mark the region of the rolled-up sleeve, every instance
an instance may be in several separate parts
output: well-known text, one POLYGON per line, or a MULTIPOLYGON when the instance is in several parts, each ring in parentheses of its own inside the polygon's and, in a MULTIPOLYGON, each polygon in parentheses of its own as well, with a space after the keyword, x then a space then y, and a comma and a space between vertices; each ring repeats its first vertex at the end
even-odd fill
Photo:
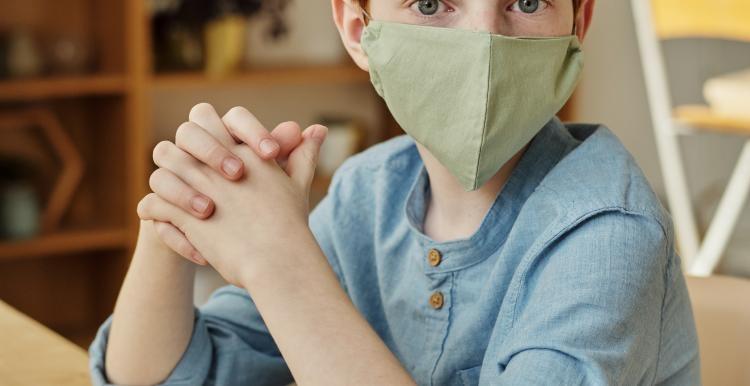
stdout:
POLYGON ((597 214, 571 227, 567 233, 554 240, 534 259, 527 264, 525 273, 515 288, 517 294, 511 304, 507 332, 495 334, 496 341, 490 343, 490 358, 485 358, 479 384, 536 385, 620 385, 653 384, 657 371, 662 323, 662 311, 667 285, 670 260, 670 237, 659 222, 649 217, 616 210, 597 214))
MULTIPOLYGON (((186 351, 163 385, 185 386, 190 385, 285 385, 293 381, 291 374, 254 304, 245 290, 231 286, 226 286, 216 291, 205 305, 195 310, 195 321, 193 333, 186 351)), ((101 327, 89 350, 92 380, 95 385, 111 385, 107 380, 104 365, 104 358, 111 321, 111 316, 101 327)))

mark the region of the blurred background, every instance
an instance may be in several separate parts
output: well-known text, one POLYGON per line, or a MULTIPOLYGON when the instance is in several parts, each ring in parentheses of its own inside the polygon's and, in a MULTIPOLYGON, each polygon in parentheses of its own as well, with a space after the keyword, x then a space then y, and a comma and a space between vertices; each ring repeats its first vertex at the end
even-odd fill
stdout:
MULTIPOLYGON (((87 347, 97 328, 111 311, 133 248, 139 222, 134 209, 147 190, 146 180, 153 169, 151 150, 159 140, 170 139, 195 103, 211 102, 220 113, 238 105, 248 107, 269 128, 290 119, 304 126, 320 122, 330 126, 330 135, 323 154, 311 201, 316 202, 324 195, 332 172, 349 156, 373 144, 402 133, 370 85, 368 75, 354 66, 344 51, 331 19, 330 1, 318 0, 23 0, 0 0, 0 219, 0 299, 80 345, 87 347)), ((600 1, 585 47, 586 65, 583 80, 573 99, 560 114, 562 120, 604 123, 612 129, 636 158, 658 195, 667 203, 630 4, 626 1, 600 1)), ((718 39, 674 39, 663 45, 674 104, 705 104, 702 87, 707 79, 750 67, 750 44, 718 39)), ((700 232, 706 231, 726 186, 744 141, 721 132, 682 138, 688 182, 700 232)), ((750 217, 745 206, 717 272, 750 278, 750 217)), ((196 303, 201 304, 222 281, 209 269, 202 269, 197 280, 196 303)))

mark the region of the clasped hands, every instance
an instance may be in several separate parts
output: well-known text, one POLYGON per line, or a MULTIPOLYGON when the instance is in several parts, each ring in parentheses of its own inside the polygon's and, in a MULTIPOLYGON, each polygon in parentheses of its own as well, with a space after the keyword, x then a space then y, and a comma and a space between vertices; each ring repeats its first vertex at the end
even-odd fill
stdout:
POLYGON ((188 121, 178 128, 174 142, 162 141, 153 150, 153 160, 159 168, 150 176, 149 184, 153 192, 144 197, 138 205, 138 215, 144 222, 153 221, 154 229, 164 244, 182 256, 200 265, 210 264, 230 283, 241 287, 245 277, 259 264, 278 258, 280 250, 296 242, 313 240, 308 224, 309 204, 308 199, 320 148, 327 134, 327 127, 315 124, 302 131, 295 122, 284 122, 270 132, 246 108, 234 107, 221 118, 211 105, 203 103, 192 108, 188 121))

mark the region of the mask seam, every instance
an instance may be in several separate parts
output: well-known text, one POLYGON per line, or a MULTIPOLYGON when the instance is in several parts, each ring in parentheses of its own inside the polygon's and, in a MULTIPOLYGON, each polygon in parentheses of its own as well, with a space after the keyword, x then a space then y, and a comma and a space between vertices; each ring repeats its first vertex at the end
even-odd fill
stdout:
POLYGON ((479 166, 483 153, 483 149, 485 145, 485 138, 487 127, 489 112, 491 80, 493 58, 492 41, 491 35, 487 37, 488 45, 489 57, 487 69, 487 76, 486 93, 484 115, 482 133, 480 139, 480 144, 477 159, 475 166, 474 181, 474 189, 478 188, 479 166))

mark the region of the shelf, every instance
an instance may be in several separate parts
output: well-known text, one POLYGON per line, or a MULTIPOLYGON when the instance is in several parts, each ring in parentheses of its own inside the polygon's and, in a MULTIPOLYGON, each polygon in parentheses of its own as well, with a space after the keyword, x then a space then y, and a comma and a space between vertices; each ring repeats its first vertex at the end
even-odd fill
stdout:
POLYGON ((340 65, 297 67, 263 68, 258 68, 244 71, 224 77, 218 78, 211 77, 201 72, 164 74, 158 74, 153 77, 152 82, 153 87, 159 89, 175 89, 209 87, 220 87, 233 86, 237 87, 298 84, 310 85, 319 84, 365 83, 369 82, 369 74, 351 64, 342 64, 340 65))
POLYGON ((114 249, 127 247, 130 241, 127 230, 114 229, 116 230, 94 230, 68 231, 47 235, 39 236, 35 238, 21 241, 0 242, 0 261, 34 257, 44 257, 50 255, 97 250, 114 249))
POLYGON ((743 135, 750 135, 750 119, 739 117, 726 116, 720 115, 712 111, 709 106, 695 105, 680 106, 674 110, 674 116, 677 122, 687 126, 692 129, 696 130, 728 134, 743 135))
POLYGON ((76 97, 94 95, 114 95, 124 93, 127 86, 126 77, 117 75, 90 75, 88 76, 75 76, 40 78, 12 80, 0 80, 0 102, 31 101, 42 99, 76 97))
POLYGON ((89 347, 95 336, 99 326, 97 323, 93 325, 79 326, 48 326, 52 331, 60 335, 72 343, 81 348, 86 349, 89 347))

